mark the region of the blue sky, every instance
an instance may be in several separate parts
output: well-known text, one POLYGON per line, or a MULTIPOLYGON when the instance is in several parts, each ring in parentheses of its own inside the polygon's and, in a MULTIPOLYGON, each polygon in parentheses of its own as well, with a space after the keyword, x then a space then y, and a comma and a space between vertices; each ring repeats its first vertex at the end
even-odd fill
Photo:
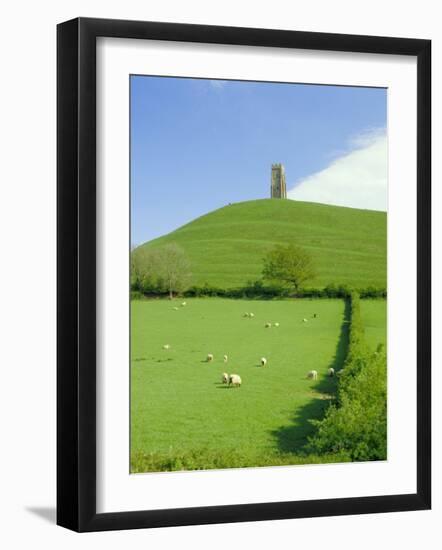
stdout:
POLYGON ((269 197, 271 163, 281 162, 285 165, 289 198, 379 210, 386 210, 387 150, 386 128, 387 94, 384 89, 290 84, 140 76, 131 76, 131 223, 132 243, 136 245, 169 232, 199 216, 229 203, 269 197))

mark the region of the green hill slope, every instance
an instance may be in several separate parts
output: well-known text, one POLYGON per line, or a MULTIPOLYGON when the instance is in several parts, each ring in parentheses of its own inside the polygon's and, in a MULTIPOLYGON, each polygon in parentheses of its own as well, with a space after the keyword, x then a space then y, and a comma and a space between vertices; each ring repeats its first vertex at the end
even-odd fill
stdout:
POLYGON ((261 276, 262 260, 266 252, 276 244, 293 242, 306 248, 313 256, 318 276, 309 286, 321 287, 331 283, 352 285, 363 287, 371 285, 386 286, 386 213, 288 200, 265 199, 232 204, 219 209, 201 217, 164 236, 144 244, 140 247, 155 247, 174 242, 181 246, 189 256, 192 266, 192 284, 199 285, 208 284, 225 288, 238 287, 261 276))

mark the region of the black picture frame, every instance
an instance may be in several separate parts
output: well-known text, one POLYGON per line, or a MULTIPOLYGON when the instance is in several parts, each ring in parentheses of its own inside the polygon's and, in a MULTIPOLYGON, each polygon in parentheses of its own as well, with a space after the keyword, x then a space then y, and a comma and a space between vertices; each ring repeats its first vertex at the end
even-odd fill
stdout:
POLYGON ((417 510, 429 509, 431 505, 431 301, 431 238, 430 234, 431 220, 431 40, 332 34, 168 23, 80 18, 58 24, 57 33, 57 142, 58 216, 57 275, 57 524, 78 532, 249 521, 417 510), (217 506, 110 513, 96 513, 96 243, 96 37, 108 37, 220 44, 293 48, 315 50, 403 55, 417 57, 417 360, 417 493, 367 497, 217 506))

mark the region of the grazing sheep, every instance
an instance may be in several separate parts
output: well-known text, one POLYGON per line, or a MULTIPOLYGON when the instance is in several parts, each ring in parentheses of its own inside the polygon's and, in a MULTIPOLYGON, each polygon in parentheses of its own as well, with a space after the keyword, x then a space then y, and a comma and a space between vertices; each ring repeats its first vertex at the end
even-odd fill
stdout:
POLYGON ((271 328, 272 324, 268 322, 265 324, 265 328, 271 328))
POLYGON ((227 373, 223 373, 222 376, 222 384, 228 384, 229 380, 229 375, 227 373))
POLYGON ((164 350, 168 350, 170 349, 170 345, 169 344, 165 344, 164 346, 163 344, 163 348, 164 350))
POLYGON ((279 327, 279 323, 277 322, 275 322, 274 325, 275 327, 279 327))
POLYGON ((249 317, 252 318, 254 317, 254 313, 249 313, 249 317))
POLYGON ((335 375, 335 371, 334 368, 330 368, 329 367, 328 372, 329 377, 333 377, 335 375))
POLYGON ((303 320, 304 323, 307 323, 308 321, 305 317, 303 320))
POLYGON ((229 356, 225 355, 223 357, 224 362, 226 363, 228 361, 228 357, 229 356))
POLYGON ((179 308, 175 306, 174 308, 173 306, 173 308, 176 312, 179 308))
POLYGON ((267 363, 267 359, 264 357, 262 357, 260 361, 261 362, 261 366, 264 366, 262 367, 266 366, 267 363))
POLYGON ((318 376, 318 374, 316 370, 312 370, 308 372, 307 377, 307 378, 315 380, 317 380, 318 376))
POLYGON ((183 307, 187 305, 187 303, 186 302, 182 302, 181 305, 183 307))
POLYGON ((235 387, 240 387, 242 382, 240 376, 236 374, 231 374, 229 377, 229 386, 231 385, 235 387))
POLYGON ((210 354, 210 352, 207 356, 206 360, 208 361, 206 362, 212 362, 214 358, 213 354, 210 354))

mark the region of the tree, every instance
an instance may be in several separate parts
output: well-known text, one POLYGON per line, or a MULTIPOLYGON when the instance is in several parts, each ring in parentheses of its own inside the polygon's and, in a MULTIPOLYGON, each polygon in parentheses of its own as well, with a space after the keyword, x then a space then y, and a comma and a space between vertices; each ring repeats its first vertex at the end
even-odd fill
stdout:
POLYGON ((174 293, 179 293, 186 289, 190 281, 191 276, 190 269, 190 263, 183 249, 173 242, 160 248, 139 248, 131 253, 131 287, 147 293, 169 292, 169 298, 173 298, 174 293))
POLYGON ((276 281, 294 288, 296 293, 303 283, 315 276, 312 259, 309 253, 301 247, 290 243, 288 246, 278 245, 268 253, 264 260, 263 272, 262 273, 264 279, 272 281, 276 281))
POLYGON ((157 250, 159 263, 158 267, 158 271, 164 285, 169 294, 171 300, 173 297, 173 293, 179 293, 186 289, 191 279, 190 263, 183 249, 175 243, 171 243, 157 250))
POLYGON ((141 290, 142 285, 143 273, 144 272, 142 259, 143 255, 143 250, 137 248, 133 246, 130 253, 130 285, 132 290, 141 290))

